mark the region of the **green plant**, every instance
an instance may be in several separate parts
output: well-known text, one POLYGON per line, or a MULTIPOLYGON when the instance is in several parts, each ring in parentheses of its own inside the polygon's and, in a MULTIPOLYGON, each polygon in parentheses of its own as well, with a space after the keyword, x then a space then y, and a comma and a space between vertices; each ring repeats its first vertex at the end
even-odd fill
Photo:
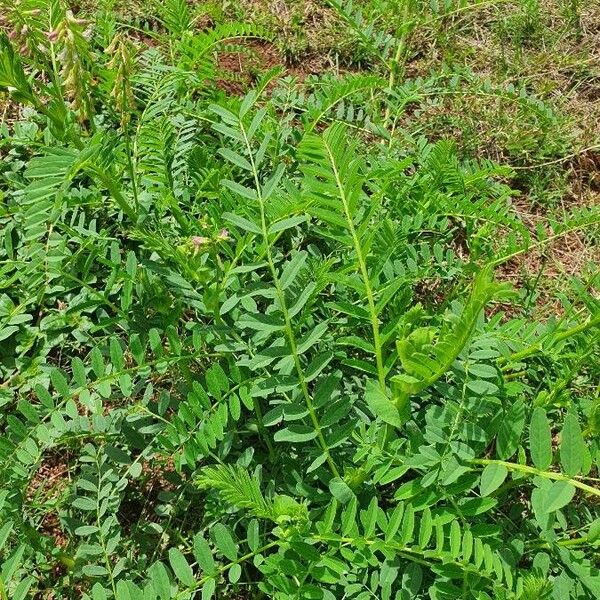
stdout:
MULTIPOLYGON (((360 48, 386 57, 387 75, 316 76, 301 84, 273 68, 243 97, 228 97, 212 82, 219 73, 218 50, 234 39, 267 34, 245 24, 225 23, 196 34, 192 7, 182 2, 161 3, 155 48, 143 48, 105 4, 88 37, 81 22, 54 3, 41 3, 30 28, 57 20, 62 32, 48 45, 17 50, 7 35, 0 38, 0 89, 22 112, 0 129, 0 430, 0 599, 50 596, 97 599, 228 597, 456 599, 596 598, 600 592, 597 558, 600 535, 598 353, 597 276, 575 280, 559 317, 545 321, 520 314, 520 291, 497 281, 499 267, 575 233, 597 234, 598 209, 579 209, 530 229, 511 206, 513 169, 484 158, 467 160, 447 135, 433 142, 404 130, 402 112, 428 96, 474 93, 459 77, 398 81, 403 54, 386 36, 365 40, 360 48), (65 63, 59 64, 53 43, 65 45, 65 63)), ((509 101, 525 114, 552 121, 553 111, 518 90, 480 86, 475 93, 509 101)), ((345 4, 348 22, 360 30, 356 11, 345 4)))
POLYGON ((538 43, 543 35, 543 28, 540 4, 538 0, 521 0, 518 11, 506 17, 499 26, 500 35, 510 41, 519 49, 525 45, 534 45, 538 43))

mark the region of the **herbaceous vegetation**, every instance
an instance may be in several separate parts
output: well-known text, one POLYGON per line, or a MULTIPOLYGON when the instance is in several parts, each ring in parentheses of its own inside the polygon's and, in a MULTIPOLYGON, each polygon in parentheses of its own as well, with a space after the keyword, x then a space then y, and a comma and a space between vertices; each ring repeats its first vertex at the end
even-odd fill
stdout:
POLYGON ((600 598, 600 302, 598 294, 598 139, 593 132, 599 76, 593 57, 598 45, 597 10, 575 1, 302 0, 295 2, 242 2, 0 0, 0 599, 183 600, 195 598, 510 600, 600 598))

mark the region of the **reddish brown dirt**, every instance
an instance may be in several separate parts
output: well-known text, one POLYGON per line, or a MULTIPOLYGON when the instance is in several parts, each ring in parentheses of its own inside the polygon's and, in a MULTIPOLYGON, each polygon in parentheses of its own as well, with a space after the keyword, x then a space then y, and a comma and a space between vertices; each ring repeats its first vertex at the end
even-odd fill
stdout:
MULTIPOLYGON (((571 277, 582 276, 590 264, 597 264, 600 259, 600 248, 586 241, 584 232, 572 231, 540 248, 535 248, 518 256, 497 268, 497 278, 511 283, 518 289, 528 289, 537 281, 535 307, 540 313, 563 314, 562 306, 556 297, 557 293, 571 277)), ((544 208, 533 205, 525 201, 515 203, 515 209, 522 221, 534 235, 537 225, 545 223, 544 208)), ((565 206, 565 211, 571 210, 578 205, 582 207, 596 205, 600 200, 600 194, 588 194, 580 203, 573 200, 569 206, 565 206)), ((549 229, 545 226, 546 232, 550 233, 549 229)))
POLYGON ((151 521, 157 520, 154 509, 158 501, 159 494, 164 491, 173 491, 179 486, 172 480, 182 477, 176 473, 173 459, 169 457, 157 457, 150 462, 144 461, 142 465, 142 474, 139 479, 131 482, 128 490, 127 497, 121 504, 119 512, 119 520, 125 529, 134 527, 139 520, 151 521))
MULTIPOLYGON (((600 192, 600 147, 581 154, 574 158, 570 166, 572 175, 571 174, 572 189, 573 193, 581 197, 586 193, 586 189, 595 192, 600 192)), ((600 131, 600 122, 598 126, 598 131, 600 131)))
POLYGON ((321 56, 307 56, 297 63, 291 64, 287 62, 277 47, 268 41, 256 39, 240 42, 236 50, 223 51, 218 53, 218 72, 224 74, 217 81, 218 87, 229 94, 236 95, 243 94, 257 79, 261 75, 270 69, 279 66, 283 68, 282 76, 295 76, 300 82, 310 75, 323 73, 330 69, 330 65, 325 65, 326 59, 321 56))
POLYGON ((62 529, 57 511, 52 507, 66 490, 69 484, 70 458, 68 452, 51 453, 44 457, 40 466, 30 482, 26 492, 26 500, 30 503, 48 505, 49 509, 43 516, 38 529, 42 535, 52 538, 58 548, 65 548, 68 543, 68 537, 62 529))
POLYGON ((144 47, 153 48, 160 48, 160 42, 155 38, 148 34, 141 31, 132 29, 132 30, 128 32, 128 37, 132 39, 140 44, 144 47))

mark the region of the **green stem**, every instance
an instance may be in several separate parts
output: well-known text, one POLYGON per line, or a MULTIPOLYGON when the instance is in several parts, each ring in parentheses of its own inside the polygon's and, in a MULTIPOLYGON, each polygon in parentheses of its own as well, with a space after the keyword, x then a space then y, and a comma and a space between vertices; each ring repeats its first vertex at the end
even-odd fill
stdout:
POLYGON ((98 474, 98 493, 96 497, 96 525, 98 529, 98 535, 102 549, 106 569, 108 573, 113 594, 115 598, 117 597, 116 586, 112 570, 110 557, 107 551, 105 537, 102 531, 102 523, 100 517, 100 497, 99 492, 103 487, 101 471, 101 466, 98 460, 97 454, 96 453, 95 461, 98 474))
POLYGON ((584 229, 588 227, 600 225, 600 218, 579 225, 575 225, 548 237, 521 248, 512 253, 498 258, 491 262, 490 265, 494 268, 508 262, 514 258, 532 250, 546 245, 551 242, 567 235, 570 233, 584 229))
POLYGON ((110 175, 101 169, 92 167, 90 170, 95 174, 109 192, 123 213, 127 215, 134 223, 137 222, 137 213, 130 207, 128 202, 122 194, 118 186, 113 180, 110 175))
POLYGON ((344 537, 340 536, 315 535, 311 536, 312 540, 333 543, 338 543, 360 547, 367 546, 378 545, 381 549, 385 548, 394 551, 396 555, 409 561, 429 567, 432 567, 440 562, 444 564, 451 564, 467 573, 475 574, 480 577, 491 578, 485 571, 476 568, 472 565, 451 559, 448 552, 444 552, 437 556, 433 552, 430 560, 424 556, 425 550, 419 550, 415 547, 410 547, 390 541, 389 542, 377 537, 372 539, 344 537))
POLYGON ((284 318, 285 330, 294 364, 299 380, 303 397, 312 423, 316 433, 318 442, 325 456, 329 467, 335 478, 341 476, 334 462, 320 425, 312 399, 308 390, 308 386, 297 348, 297 344, 285 298, 285 294, 282 288, 273 259, 267 226, 265 205, 258 173, 251 146, 243 123, 240 121, 239 126, 244 139, 253 175, 261 219, 261 232, 265 245, 267 262, 275 287, 277 298, 284 318))
POLYGON ((515 471, 556 481, 564 481, 569 483, 575 487, 591 495, 600 497, 600 489, 593 487, 582 482, 577 479, 571 478, 561 473, 557 472, 544 471, 531 466, 499 460, 485 459, 473 459, 471 463, 485 466, 491 464, 501 465, 505 467, 509 470, 515 471))
POLYGON ((281 543, 280 540, 276 540, 265 545, 252 552, 248 553, 233 561, 225 565, 209 575, 204 576, 195 583, 195 585, 179 592, 175 598, 185 597, 187 598, 190 591, 200 588, 202 586, 211 579, 219 577, 228 570, 235 565, 243 563, 257 555, 262 553, 281 543))
MULTIPOLYGON (((70 390, 70 395, 57 402, 54 409, 45 414, 40 420, 40 423, 18 442, 9 454, 0 461, 0 469, 5 468, 29 439, 35 436, 38 427, 42 426, 45 422, 51 419, 53 415, 59 413, 71 397, 76 397, 80 395, 82 391, 86 390, 90 387, 111 380, 117 381, 122 374, 134 372, 153 367, 158 364, 175 364, 180 361, 189 359, 194 360, 200 358, 204 359, 207 357, 221 357, 221 354, 206 354, 203 349, 197 353, 179 356, 168 359, 163 358, 141 364, 134 367, 124 369, 119 372, 109 374, 90 382, 83 386, 70 390)), ((41 452, 53 444, 53 442, 41 447, 41 452)), ((0 384, 0 387, 4 387, 4 384, 0 384)))
POLYGON ((267 447, 269 454, 270 459, 274 461, 275 455, 275 451, 269 435, 268 435, 264 424, 263 417, 262 408, 260 404, 259 398, 254 398, 253 404, 257 420, 257 426, 259 435, 265 443, 267 447))
MULTIPOLYGON (((583 323, 561 332, 554 337, 552 341, 553 345, 587 330, 600 325, 600 315, 599 315, 583 323)), ((526 348, 507 357, 500 357, 497 362, 501 365, 505 365, 509 363, 517 362, 529 357, 542 351, 544 347, 543 340, 530 345, 526 348)))
POLYGON ((351 236, 364 286, 368 305, 373 338, 379 385, 382 391, 386 394, 386 373, 383 358, 382 343, 378 316, 376 310, 373 290, 371 284, 364 254, 354 224, 348 200, 341 177, 336 165, 335 158, 328 144, 324 139, 324 145, 326 149, 336 182, 351 236))
POLYGON ((536 551, 540 549, 551 549, 553 545, 557 545, 563 547, 571 547, 576 546, 597 544, 599 542, 590 542, 587 536, 580 537, 571 539, 565 539, 553 542, 552 544, 548 542, 538 542, 531 545, 531 551, 536 551))
MULTIPOLYGON (((395 55, 393 60, 389 66, 389 70, 388 89, 391 91, 394 87, 396 76, 402 55, 406 47, 406 40, 408 36, 408 31, 412 24, 409 20, 409 6, 410 0, 404 0, 403 5, 403 13, 401 19, 403 30, 399 39, 395 55)), ((384 128, 387 129, 391 111, 391 104, 387 102, 384 118, 384 128)))
POLYGON ((127 158, 127 164, 132 187, 132 191, 135 207, 136 212, 139 211, 139 204, 137 186, 135 170, 133 160, 133 156, 130 136, 129 129, 129 125, 124 125, 124 132, 126 150, 127 158))

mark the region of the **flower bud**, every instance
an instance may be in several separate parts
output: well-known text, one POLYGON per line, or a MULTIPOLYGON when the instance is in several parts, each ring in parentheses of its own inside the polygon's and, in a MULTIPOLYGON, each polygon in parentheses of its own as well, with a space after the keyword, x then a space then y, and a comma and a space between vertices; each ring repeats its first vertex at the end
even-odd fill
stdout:
POLYGON ((191 239, 193 244, 197 247, 208 244, 210 242, 209 238, 201 236, 193 236, 191 239))

